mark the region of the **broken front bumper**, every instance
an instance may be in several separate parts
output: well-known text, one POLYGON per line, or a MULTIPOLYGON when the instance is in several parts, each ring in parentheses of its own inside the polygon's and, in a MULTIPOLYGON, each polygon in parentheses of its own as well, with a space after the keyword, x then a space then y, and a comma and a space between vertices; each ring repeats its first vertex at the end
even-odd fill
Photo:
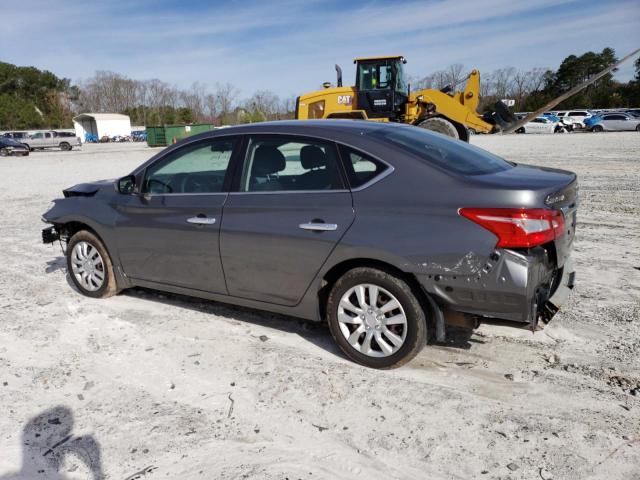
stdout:
POLYGON ((525 252, 501 249, 495 251, 485 265, 472 275, 449 274, 437 275, 417 275, 426 292, 430 294, 441 308, 481 317, 512 321, 527 324, 535 328, 539 321, 548 321, 566 301, 569 292, 573 287, 575 276, 571 259, 567 259, 562 269, 556 269, 544 248, 538 247, 525 252))
POLYGON ((53 243, 60 239, 60 234, 56 229, 55 227, 49 227, 42 230, 42 240, 44 244, 48 244, 53 243))

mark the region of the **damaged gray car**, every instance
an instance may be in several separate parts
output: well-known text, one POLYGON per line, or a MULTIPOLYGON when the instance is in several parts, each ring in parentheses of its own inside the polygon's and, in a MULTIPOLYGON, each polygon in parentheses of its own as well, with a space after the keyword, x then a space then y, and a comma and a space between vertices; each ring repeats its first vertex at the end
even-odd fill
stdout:
POLYGON ((123 178, 68 187, 42 219, 53 225, 43 231, 44 243, 61 241, 66 250, 69 275, 79 291, 90 297, 108 297, 130 287, 139 286, 240 305, 329 323, 332 336, 348 358, 373 368, 394 368, 412 359, 431 338, 443 341, 447 323, 470 323, 498 319, 534 329, 554 316, 573 285, 574 275, 570 255, 575 234, 578 186, 574 172, 511 163, 478 148, 412 126, 345 120, 268 122, 228 128, 190 137, 162 151, 123 178))

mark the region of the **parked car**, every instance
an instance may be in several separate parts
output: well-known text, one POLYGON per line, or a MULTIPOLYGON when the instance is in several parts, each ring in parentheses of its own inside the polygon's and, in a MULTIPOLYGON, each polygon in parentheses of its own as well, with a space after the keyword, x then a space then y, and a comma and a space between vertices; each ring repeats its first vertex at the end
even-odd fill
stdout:
POLYGON ((21 142, 29 137, 29 133, 28 132, 20 131, 14 131, 12 132, 7 132, 2 135, 4 137, 11 138, 20 142, 21 142))
POLYGON ((80 139, 74 135, 68 136, 67 132, 61 133, 53 131, 47 131, 45 132, 38 132, 31 135, 27 139, 21 140, 31 150, 53 148, 59 148, 64 151, 70 151, 75 146, 81 147, 80 139))
POLYGON ((7 156, 11 155, 20 156, 29 156, 29 149, 23 144, 9 137, 0 137, 0 156, 7 156))
POLYGON ((569 121, 573 123, 575 130, 580 129, 585 127, 584 120, 594 115, 593 113, 587 110, 570 110, 568 111, 559 111, 554 113, 559 117, 570 119, 569 121))
POLYGON ((543 116, 535 118, 516 130, 516 133, 560 133, 566 131, 560 123, 543 116))
POLYGON ((135 142, 143 142, 147 141, 147 132, 144 130, 139 130, 137 131, 133 131, 132 134, 132 140, 135 142))
MULTIPOLYGON (((552 121, 557 123, 561 127, 563 127, 566 132, 570 132, 574 130, 574 124, 571 117, 564 117, 562 118, 550 112, 545 112, 542 116, 552 121)), ((556 131, 559 129, 556 127, 556 131)))
POLYGON ((623 112, 612 112, 598 115, 586 121, 586 128, 592 132, 615 131, 631 131, 635 130, 640 132, 640 118, 631 115, 623 112))
POLYGON ((629 109, 624 112, 635 117, 640 117, 640 109, 629 109))
POLYGON ((444 321, 452 310, 476 319, 499 318, 532 328, 555 313, 574 283, 570 255, 576 226, 577 180, 573 172, 514 164, 478 148, 428 131, 405 125, 346 120, 262 122, 212 131, 189 137, 163 150, 123 178, 82 184, 67 188, 42 219, 53 225, 42 231, 45 244, 61 240, 66 244, 68 272, 79 292, 90 297, 108 297, 128 287, 141 286, 327 322, 338 345, 350 359, 370 367, 389 368, 407 362, 423 348, 428 332, 443 340, 444 321))

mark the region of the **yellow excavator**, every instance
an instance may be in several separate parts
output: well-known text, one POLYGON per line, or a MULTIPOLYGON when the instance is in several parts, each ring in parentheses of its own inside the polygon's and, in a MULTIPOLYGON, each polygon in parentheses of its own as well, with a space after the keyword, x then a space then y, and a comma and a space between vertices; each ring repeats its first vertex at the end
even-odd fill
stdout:
POLYGON ((469 128, 477 132, 490 133, 517 120, 500 101, 496 108, 496 113, 490 118, 485 120, 477 112, 480 96, 480 73, 474 69, 469 75, 466 86, 462 92, 453 92, 451 85, 441 90, 431 89, 412 91, 406 81, 404 70, 405 58, 401 56, 390 56, 386 57, 355 58, 356 70, 356 79, 355 86, 342 86, 342 69, 336 64, 337 78, 337 86, 333 87, 328 83, 324 84, 325 89, 305 94, 296 99, 296 118, 305 119, 341 118, 399 122, 406 123, 445 134, 468 142, 469 128))
POLYGON ((431 89, 412 91, 406 80, 403 67, 407 60, 402 56, 356 58, 356 86, 346 87, 342 85, 342 69, 336 64, 337 86, 333 88, 329 82, 323 84, 324 89, 302 95, 296 99, 295 119, 319 119, 336 118, 359 119, 386 122, 401 122, 438 132, 465 141, 469 140, 469 130, 479 133, 513 132, 532 119, 583 89, 614 69, 640 51, 636 50, 574 88, 521 119, 517 119, 502 101, 496 102, 492 114, 481 116, 476 112, 480 99, 480 73, 476 70, 471 71, 463 92, 453 92, 454 85, 441 90, 431 89))

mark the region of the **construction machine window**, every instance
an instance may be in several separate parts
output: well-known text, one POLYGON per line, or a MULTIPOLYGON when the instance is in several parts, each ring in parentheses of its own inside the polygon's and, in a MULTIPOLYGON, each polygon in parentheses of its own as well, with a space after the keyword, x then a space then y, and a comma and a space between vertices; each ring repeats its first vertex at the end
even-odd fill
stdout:
POLYGON ((322 101, 317 101, 309 104, 308 109, 308 119, 322 119, 324 115, 325 101, 321 100, 322 101))
POLYGON ((362 63, 359 66, 359 88, 365 90, 388 89, 392 80, 392 69, 391 65, 384 64, 362 63))
POLYGON ((375 62, 360 62, 358 65, 358 88, 362 90, 384 90, 393 89, 397 91, 405 93, 407 88, 402 61, 396 60, 386 60, 375 62))

